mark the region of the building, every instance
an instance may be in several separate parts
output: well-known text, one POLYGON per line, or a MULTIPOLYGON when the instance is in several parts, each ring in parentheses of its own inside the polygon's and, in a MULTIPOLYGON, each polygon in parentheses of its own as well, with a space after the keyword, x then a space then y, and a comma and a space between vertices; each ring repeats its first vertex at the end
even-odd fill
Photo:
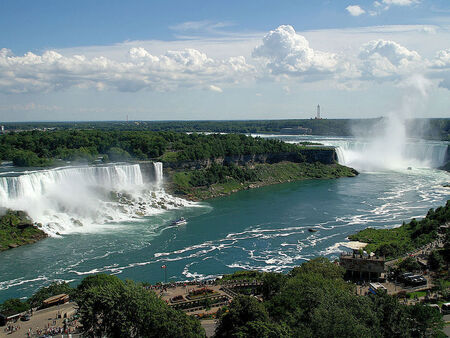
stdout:
POLYGON ((5 133, 5 129, 4 125, 1 125, 0 128, 0 134, 4 134, 5 133))
POLYGON ((345 279, 350 280, 358 280, 377 281, 381 278, 385 271, 385 257, 373 256, 364 253, 362 254, 355 250, 352 252, 348 253, 342 253, 340 256, 339 263, 345 270, 345 279))
POLYGON ((319 103, 317 106, 316 117, 314 118, 319 120, 322 119, 321 116, 321 109, 319 103))

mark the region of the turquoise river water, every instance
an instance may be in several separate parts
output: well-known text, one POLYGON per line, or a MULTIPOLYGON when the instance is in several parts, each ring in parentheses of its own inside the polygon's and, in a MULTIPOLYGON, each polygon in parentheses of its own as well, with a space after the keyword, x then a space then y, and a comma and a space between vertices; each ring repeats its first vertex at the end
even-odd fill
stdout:
MULTIPOLYGON (((367 227, 383 228, 396 226, 411 218, 424 216, 429 208, 444 205, 449 196, 450 189, 443 186, 450 178, 448 173, 430 168, 444 156, 447 144, 438 141, 412 145, 401 166, 397 168, 377 168, 371 171, 365 168, 358 177, 332 180, 312 180, 277 185, 239 192, 233 195, 195 204, 172 200, 168 196, 158 197, 162 192, 138 195, 141 200, 161 198, 144 212, 129 218, 119 217, 96 226, 96 219, 84 227, 54 227, 47 230, 55 236, 39 242, 0 253, 0 302, 8 298, 30 296, 35 290, 56 280, 72 281, 76 283, 89 274, 103 272, 138 281, 158 282, 165 278, 161 266, 166 264, 168 279, 172 281, 209 278, 241 269, 284 272, 319 254, 332 258, 347 248, 347 236, 367 227), (170 221, 182 216, 188 220, 188 224, 176 227, 170 226, 170 221), (164 203, 168 203, 169 207, 154 211, 164 203), (311 227, 317 227, 318 231, 313 233, 307 230, 311 227), (408 162, 415 166, 407 169, 408 162)), ((368 149, 354 140, 345 138, 319 138, 321 142, 338 146, 339 160, 349 165, 348 158, 360 158, 368 149)), ((48 190, 34 191, 39 196, 35 201, 19 200, 30 204, 28 213, 47 219, 49 211, 57 206, 39 205, 44 197, 50 200, 48 190)), ((77 210, 62 209, 60 200, 58 213, 77 214, 77 210)), ((306 138, 293 136, 283 138, 292 143, 306 138)), ((10 192, 0 196, 4 199, 17 200, 10 192)), ((11 177, 11 171, 4 170, 3 177, 11 177)), ((84 214, 83 223, 89 217, 84 214)), ((99 213, 108 211, 104 208, 99 213)))

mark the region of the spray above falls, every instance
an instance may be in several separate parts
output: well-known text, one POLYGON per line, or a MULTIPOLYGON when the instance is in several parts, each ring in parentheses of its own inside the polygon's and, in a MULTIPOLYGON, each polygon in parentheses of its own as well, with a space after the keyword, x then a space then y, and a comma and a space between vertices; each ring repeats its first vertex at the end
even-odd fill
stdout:
POLYGON ((0 207, 26 211, 34 221, 42 224, 43 230, 50 234, 95 231, 103 227, 108 227, 117 222, 122 222, 159 213, 165 210, 185 206, 190 202, 172 196, 166 193, 163 188, 163 170, 161 162, 138 164, 117 164, 101 166, 68 167, 44 170, 31 171, 19 173, 15 172, 3 173, 0 177, 0 207))
POLYGON ((369 171, 392 170, 404 170, 408 168, 436 168, 442 166, 446 161, 448 145, 443 142, 408 138, 406 134, 404 122, 394 117, 388 117, 380 120, 364 134, 359 132, 357 137, 350 138, 346 140, 331 141, 329 144, 335 146, 338 157, 339 163, 352 167, 358 170, 369 171))
MULTIPOLYGON (((355 138, 350 143, 336 144, 340 163, 365 171, 380 170, 403 170, 409 168, 435 168, 443 165, 446 159, 448 145, 438 142, 428 141, 420 139, 420 128, 416 128, 419 132, 412 135, 407 135, 407 122, 420 123, 413 119, 415 115, 425 110, 429 91, 432 86, 432 82, 424 77, 416 74, 402 81, 399 85, 404 91, 400 101, 399 108, 388 113, 386 117, 379 119, 374 124, 358 124, 353 126, 353 134, 355 138)), ((425 124, 420 127, 426 128, 425 124)))

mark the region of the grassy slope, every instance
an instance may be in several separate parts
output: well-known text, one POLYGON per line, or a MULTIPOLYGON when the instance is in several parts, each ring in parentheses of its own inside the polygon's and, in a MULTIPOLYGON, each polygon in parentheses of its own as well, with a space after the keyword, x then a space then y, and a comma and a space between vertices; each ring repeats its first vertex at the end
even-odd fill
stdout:
POLYGON ((13 247, 33 243, 43 238, 47 237, 46 233, 34 226, 27 214, 21 211, 14 211, 8 210, 5 215, 0 217, 0 251, 6 250, 13 247))
POLYGON ((362 242, 369 243, 364 249, 369 252, 374 252, 380 255, 384 255, 390 258, 395 258, 403 255, 408 252, 420 247, 435 240, 438 236, 438 230, 439 226, 450 222, 450 199, 444 207, 440 207, 435 210, 431 209, 425 218, 419 221, 414 220, 397 228, 389 229, 378 229, 368 228, 350 236, 349 239, 362 242))
POLYGON ((172 174, 173 187, 174 192, 195 200, 202 200, 224 195, 227 195, 240 190, 287 182, 309 179, 328 179, 342 177, 351 177, 357 175, 353 169, 336 164, 332 165, 325 165, 317 162, 313 164, 304 163, 281 162, 274 164, 257 164, 252 167, 246 167, 245 169, 253 172, 257 176, 255 180, 241 182, 232 177, 228 177, 225 182, 211 184, 210 186, 204 186, 196 187, 191 184, 192 171, 186 171, 176 172, 172 174))

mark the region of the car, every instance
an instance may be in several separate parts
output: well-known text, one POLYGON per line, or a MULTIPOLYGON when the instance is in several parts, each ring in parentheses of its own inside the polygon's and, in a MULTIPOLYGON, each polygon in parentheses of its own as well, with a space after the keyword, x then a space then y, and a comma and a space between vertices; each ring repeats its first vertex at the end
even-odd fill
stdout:
POLYGON ((28 321, 32 318, 31 317, 29 314, 25 314, 27 315, 21 316, 20 320, 21 318, 21 321, 28 321))

